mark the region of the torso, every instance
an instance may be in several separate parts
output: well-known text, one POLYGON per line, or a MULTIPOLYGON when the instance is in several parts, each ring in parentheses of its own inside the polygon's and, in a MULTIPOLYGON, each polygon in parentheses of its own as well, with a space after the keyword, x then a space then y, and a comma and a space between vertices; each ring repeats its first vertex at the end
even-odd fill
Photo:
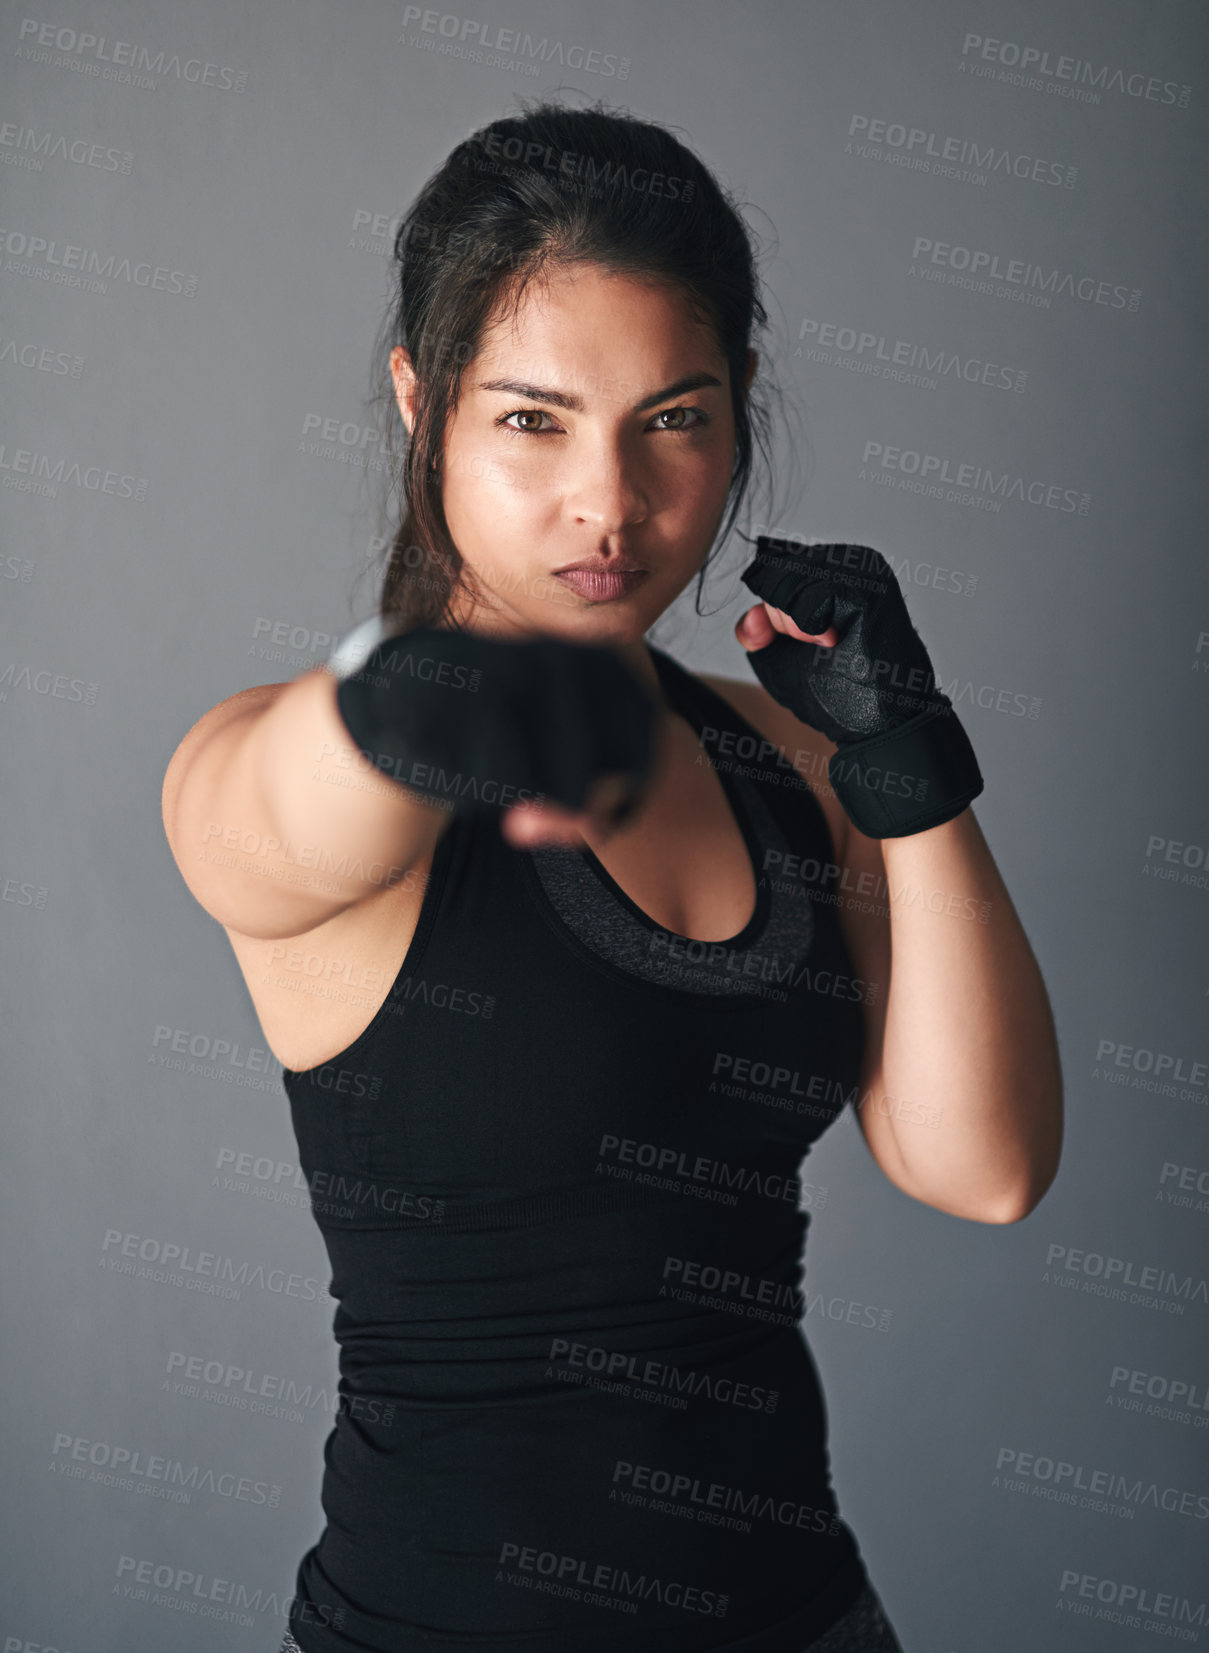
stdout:
MULTIPOLYGON (((298 1071, 326 1062, 344 1050, 368 1027, 404 963, 416 928, 435 849, 429 852, 400 884, 339 914, 301 936, 282 940, 256 939, 227 928, 267 1045, 286 1068, 298 1071)), ((589 847, 622 890, 660 926, 699 940, 723 940, 739 933, 751 918, 757 895, 748 849, 717 774, 703 761, 696 732, 681 715, 666 714, 664 756, 645 806, 608 839, 588 838, 589 847)), ((818 785, 828 747, 822 736, 799 724, 795 733, 797 747, 815 760, 799 767, 825 813, 834 845, 843 843, 843 819, 833 792, 818 785)), ((769 703, 758 685, 706 674, 698 674, 759 731, 781 742, 768 710, 769 703)))

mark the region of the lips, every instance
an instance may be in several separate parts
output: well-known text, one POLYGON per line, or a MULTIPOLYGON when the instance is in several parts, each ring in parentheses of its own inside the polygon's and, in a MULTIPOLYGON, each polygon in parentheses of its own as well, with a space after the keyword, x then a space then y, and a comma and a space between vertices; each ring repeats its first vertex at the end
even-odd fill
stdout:
POLYGON ((579 566, 557 571, 555 576, 565 585, 576 591, 589 600, 604 601, 615 599, 626 595, 645 580, 649 571, 637 568, 607 568, 579 566))
POLYGON ((632 559, 624 556, 609 558, 597 555, 582 559, 572 564, 561 567, 552 572, 559 575, 578 571, 607 574, 647 572, 644 568, 632 559))

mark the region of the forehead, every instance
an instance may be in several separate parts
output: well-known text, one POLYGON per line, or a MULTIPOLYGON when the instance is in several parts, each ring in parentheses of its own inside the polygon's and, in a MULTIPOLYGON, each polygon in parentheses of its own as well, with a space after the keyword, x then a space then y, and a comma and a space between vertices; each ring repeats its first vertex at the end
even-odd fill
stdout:
POLYGON ((632 369, 641 359, 657 383, 661 365, 680 363, 690 353, 700 363, 725 360, 717 335, 705 314, 681 288, 659 277, 610 272, 592 264, 554 267, 530 279, 518 293, 514 285, 505 290, 482 335, 479 354, 498 365, 533 365, 535 357, 553 366, 558 358, 568 362, 590 358, 599 366, 601 356, 628 362, 632 369))

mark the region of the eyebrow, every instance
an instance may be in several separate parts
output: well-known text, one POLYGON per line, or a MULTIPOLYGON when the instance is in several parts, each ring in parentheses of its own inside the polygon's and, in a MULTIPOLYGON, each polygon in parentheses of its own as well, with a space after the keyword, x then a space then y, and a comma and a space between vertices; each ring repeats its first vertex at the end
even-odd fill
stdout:
MULTIPOLYGON (((536 401, 542 401, 579 413, 584 410, 583 399, 576 395, 512 379, 495 379, 478 383, 476 388, 524 396, 536 401)), ((631 411, 640 412, 653 407, 671 397, 709 386, 722 387, 722 381, 711 373, 701 371, 687 375, 636 403, 631 411)))

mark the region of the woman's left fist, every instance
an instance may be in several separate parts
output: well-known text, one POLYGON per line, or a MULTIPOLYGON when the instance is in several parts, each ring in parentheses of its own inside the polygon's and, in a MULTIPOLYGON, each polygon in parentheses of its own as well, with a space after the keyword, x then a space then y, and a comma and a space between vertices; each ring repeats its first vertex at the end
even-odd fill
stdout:
POLYGON ((930 658, 910 619, 896 576, 882 555, 869 547, 830 543, 806 545, 759 536, 756 557, 742 575, 743 583, 764 602, 746 613, 734 629, 761 684, 775 700, 837 744, 828 771, 837 795, 856 827, 872 837, 904 836, 937 825, 961 812, 985 786, 968 739, 949 699, 937 686, 930 658))

